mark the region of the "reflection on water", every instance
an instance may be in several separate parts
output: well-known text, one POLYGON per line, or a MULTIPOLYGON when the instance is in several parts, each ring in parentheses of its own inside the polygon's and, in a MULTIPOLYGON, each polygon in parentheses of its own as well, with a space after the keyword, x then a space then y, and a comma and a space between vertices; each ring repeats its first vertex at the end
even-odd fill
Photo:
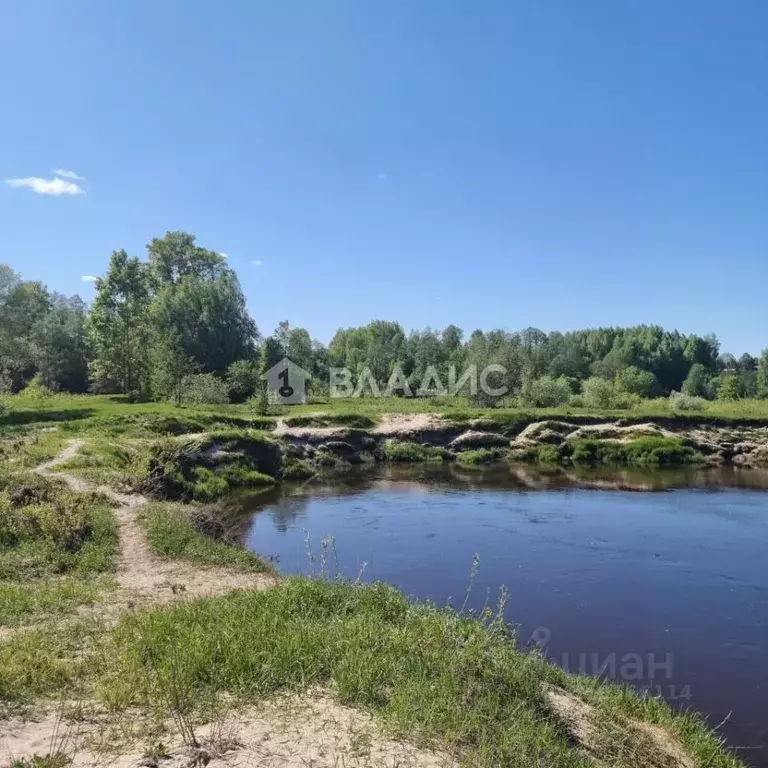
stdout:
POLYGON ((768 474, 728 469, 663 472, 542 469, 501 465, 484 470, 439 465, 383 466, 268 491, 241 500, 251 513, 245 539, 257 552, 278 557, 282 572, 309 572, 306 537, 318 544, 327 534, 335 537, 341 572, 355 578, 365 562, 367 579, 384 579, 416 597, 462 605, 474 552, 482 562, 468 606, 478 611, 505 584, 510 593, 505 617, 517 625, 522 644, 538 643, 553 660, 574 672, 600 673, 709 714, 715 724, 729 717, 722 731, 732 744, 750 748, 744 755, 754 766, 768 766, 765 706, 768 696, 768 508, 768 474))

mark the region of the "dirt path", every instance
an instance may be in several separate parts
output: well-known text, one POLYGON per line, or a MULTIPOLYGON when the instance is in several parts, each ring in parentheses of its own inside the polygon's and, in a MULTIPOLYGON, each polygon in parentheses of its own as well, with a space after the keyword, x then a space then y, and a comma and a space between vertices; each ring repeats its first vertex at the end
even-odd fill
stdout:
POLYGON ((189 563, 158 558, 149 549, 143 528, 136 519, 137 510, 150 501, 145 495, 120 493, 106 486, 97 486, 69 472, 54 470, 76 456, 83 444, 83 440, 75 439, 70 441, 57 457, 35 468, 39 475, 63 479, 73 490, 80 492, 94 491, 105 495, 117 504, 116 513, 119 529, 117 577, 121 592, 117 601, 129 607, 137 603, 166 603, 188 598, 221 594, 238 589, 264 588, 276 584, 276 577, 269 575, 238 572, 223 568, 199 566, 189 563))

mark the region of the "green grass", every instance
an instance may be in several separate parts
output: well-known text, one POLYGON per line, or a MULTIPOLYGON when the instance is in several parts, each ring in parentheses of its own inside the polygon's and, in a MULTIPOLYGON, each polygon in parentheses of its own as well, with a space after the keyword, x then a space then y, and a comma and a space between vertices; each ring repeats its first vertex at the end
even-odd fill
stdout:
POLYGON ((150 445, 146 475, 137 482, 135 487, 160 499, 210 501, 224 496, 239 488, 265 486, 274 483, 284 467, 282 446, 267 433, 253 430, 241 430, 228 429, 213 432, 198 440, 185 442, 177 439, 167 439, 150 445))
MULTIPOLYGON (((609 684, 585 684, 548 665, 537 654, 520 652, 504 624, 490 617, 485 622, 409 602, 400 592, 386 585, 354 585, 293 578, 273 589, 197 601, 125 617, 110 639, 105 654, 113 663, 102 674, 97 690, 107 705, 117 711, 134 706, 156 708, 159 702, 173 701, 176 714, 192 719, 201 704, 223 694, 242 700, 257 700, 282 690, 303 692, 315 685, 329 688, 340 702, 374 712, 393 735, 458 752, 466 765, 572 768, 585 768, 594 764, 571 745, 565 731, 550 714, 540 686, 546 681, 574 689, 597 706, 610 700, 614 721, 623 714, 664 725, 679 734, 703 767, 732 768, 738 765, 699 722, 656 701, 644 701, 609 684)), ((631 760, 613 760, 613 767, 644 764, 635 754, 631 760)))
POLYGON ((21 583, 0 581, 0 626, 10 627, 25 623, 31 619, 39 622, 41 616, 54 617, 69 613, 79 606, 95 604, 103 600, 108 592, 115 588, 115 582, 108 578, 86 581, 69 577, 54 579, 46 579, 33 582, 21 583))
POLYGON ((75 493, 61 484, 34 475, 5 469, 0 475, 0 626, 10 626, 68 613, 78 606, 98 602, 115 584, 107 575, 114 569, 117 546, 117 526, 111 504, 100 495, 75 493))
MULTIPOLYGON (((276 419, 257 416, 247 404, 179 407, 169 403, 128 403, 121 396, 105 396, 57 394, 37 401, 18 396, 6 397, 11 410, 0 419, 0 435, 23 434, 26 430, 56 425, 70 433, 101 431, 107 434, 128 434, 136 437, 206 431, 220 425, 272 429, 276 419)), ((487 418, 498 424, 512 424, 527 420, 570 417, 647 419, 662 418, 729 423, 768 423, 768 400, 708 401, 701 410, 680 413, 672 410, 668 398, 644 400, 630 410, 612 410, 569 407, 541 409, 520 408, 512 405, 498 408, 474 409, 464 397, 410 398, 387 398, 336 398, 304 405, 284 407, 280 410, 287 419, 309 419, 309 423, 342 424, 368 427, 386 413, 442 413, 460 422, 475 418, 487 418)))
POLYGON ((74 699, 91 695, 94 679, 109 662, 96 652, 97 644, 103 641, 104 627, 96 622, 83 620, 58 623, 46 629, 25 629, 17 631, 4 642, 0 642, 0 715, 4 709, 57 695, 69 695, 74 699))
POLYGON ((111 505, 96 494, 77 494, 67 490, 57 489, 40 501, 22 506, 13 506, 9 501, 9 490, 4 491, 0 503, 0 580, 23 581, 45 576, 70 573, 83 575, 108 571, 113 568, 117 545, 117 529, 111 505))
POLYGON ((561 449, 561 455, 575 464, 598 465, 629 465, 653 467, 658 466, 676 466, 701 462, 703 457, 681 439, 649 436, 638 438, 626 443, 610 440, 580 439, 566 442, 561 449))
POLYGON ((186 505, 156 502, 149 505, 142 510, 140 519, 146 531, 149 545, 152 552, 161 557, 184 559, 204 565, 224 566, 238 570, 261 572, 273 572, 273 567, 247 549, 221 541, 216 541, 197 531, 190 519, 190 508, 186 505))
POLYGON ((508 451, 496 448, 481 448, 462 452, 457 455, 458 463, 471 466, 491 463, 502 459, 507 455, 508 451))
POLYGON ((438 447, 425 445, 411 442, 387 442, 382 448, 382 452, 384 460, 392 462, 414 462, 437 461, 451 460, 455 458, 454 454, 446 449, 438 447))

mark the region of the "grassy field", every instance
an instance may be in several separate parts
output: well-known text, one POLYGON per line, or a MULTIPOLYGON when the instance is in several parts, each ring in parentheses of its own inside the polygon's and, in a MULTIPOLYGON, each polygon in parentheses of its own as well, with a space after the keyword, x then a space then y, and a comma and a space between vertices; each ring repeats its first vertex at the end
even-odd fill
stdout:
MULTIPOLYGON (((0 586, 0 714, 30 717, 55 701, 84 701, 115 720, 138 713, 152 724, 153 739, 163 739, 175 728, 193 742, 196 727, 221 706, 236 709, 319 688, 344 704, 372 714, 383 733, 456 757, 462 765, 576 768, 595 766, 677 768, 651 729, 659 729, 702 768, 736 768, 741 765, 699 718, 613 684, 569 675, 546 662, 535 650, 523 649, 501 617, 507 595, 477 616, 414 602, 385 584, 364 585, 326 578, 284 578, 277 585, 206 598, 181 592, 175 605, 119 603, 129 606, 115 616, 120 580, 117 513, 133 515, 156 561, 262 577, 275 569, 231 540, 226 522, 227 509, 190 500, 222 478, 189 474, 184 451, 224 450, 223 474, 236 484, 241 470, 226 464, 229 451, 245 450, 252 460, 248 473, 263 470, 274 452, 273 421, 254 416, 246 406, 179 408, 164 404, 132 405, 115 398, 52 396, 34 404, 15 397, 0 426, 0 586), (29 469, 56 455, 73 437, 83 441, 78 454, 56 468, 89 482, 123 489, 154 477, 182 489, 182 502, 150 502, 127 511, 94 490, 72 491, 62 481, 33 474, 29 469), (579 736, 549 697, 553 687, 588 713, 590 737, 579 736), (178 435, 195 435, 189 450, 178 435)), ((497 409, 479 412, 423 401, 343 401, 293 408, 285 414, 299 425, 315 423, 317 411, 327 412, 324 422, 369 427, 384 413, 416 408, 450 414, 460 421, 477 414, 507 423, 566 414, 497 409)), ((436 460, 444 450, 405 442, 388 446, 386 460, 436 460)), ((462 455, 468 467, 495 459, 496 449, 479 448, 462 455)), ((745 411, 713 405, 709 417, 745 418, 745 411)), ((765 403, 752 403, 747 418, 768 419, 765 403)))
POLYGON ((675 418, 706 421, 768 423, 768 400, 712 401, 701 410, 680 412, 671 409, 669 399, 645 400, 632 409, 615 411, 578 408, 537 409, 510 407, 477 409, 470 407, 465 397, 412 398, 344 398, 288 407, 273 407, 270 417, 258 417, 249 405, 188 406, 178 407, 169 403, 128 403, 121 396, 54 395, 34 400, 23 396, 12 396, 4 398, 10 410, 0 418, 0 435, 8 436, 55 425, 67 434, 74 435, 84 431, 139 437, 164 433, 202 432, 212 428, 250 426, 266 429, 273 427, 276 418, 284 417, 299 425, 307 418, 321 414, 329 415, 332 423, 365 428, 387 413, 436 413, 460 420, 487 418, 500 423, 553 418, 616 418, 633 419, 675 418))

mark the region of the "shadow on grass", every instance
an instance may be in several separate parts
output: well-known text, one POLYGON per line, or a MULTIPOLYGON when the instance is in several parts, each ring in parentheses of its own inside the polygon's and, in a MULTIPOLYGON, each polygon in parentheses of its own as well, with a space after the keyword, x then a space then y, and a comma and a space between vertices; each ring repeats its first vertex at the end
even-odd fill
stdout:
POLYGON ((52 410, 37 410, 33 409, 25 410, 14 410, 8 413, 0 419, 0 428, 11 426, 21 426, 34 423, 53 422, 67 422, 87 419, 94 415, 95 411, 91 406, 80 409, 52 410))

